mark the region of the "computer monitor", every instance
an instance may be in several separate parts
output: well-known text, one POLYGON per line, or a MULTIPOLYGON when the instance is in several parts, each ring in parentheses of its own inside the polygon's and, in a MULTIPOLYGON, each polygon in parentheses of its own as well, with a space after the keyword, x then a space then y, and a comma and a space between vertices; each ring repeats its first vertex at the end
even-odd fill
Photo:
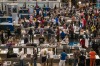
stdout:
POLYGON ((0 18, 0 23, 5 22, 7 22, 7 18, 0 18))

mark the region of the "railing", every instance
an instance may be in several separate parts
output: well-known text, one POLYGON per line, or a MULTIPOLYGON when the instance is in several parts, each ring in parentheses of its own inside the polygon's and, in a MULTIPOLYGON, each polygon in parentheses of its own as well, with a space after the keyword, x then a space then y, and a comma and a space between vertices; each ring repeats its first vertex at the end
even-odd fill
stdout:
POLYGON ((14 3, 21 2, 37 2, 35 1, 40 2, 44 1, 43 2, 45 1, 46 2, 60 2, 60 0, 38 0, 40 1, 36 0, 29 1, 27 0, 7 0, 3 1, 5 0, 0 0, 0 2, 9 2, 13 3, 14 1, 14 3))

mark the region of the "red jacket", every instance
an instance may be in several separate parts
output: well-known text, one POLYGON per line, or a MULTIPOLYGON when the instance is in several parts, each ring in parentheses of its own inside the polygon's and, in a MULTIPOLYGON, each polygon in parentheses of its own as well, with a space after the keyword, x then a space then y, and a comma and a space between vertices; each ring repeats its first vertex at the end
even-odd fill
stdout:
POLYGON ((84 49, 85 47, 85 39, 82 39, 80 42, 80 43, 84 49))
POLYGON ((82 21, 83 19, 83 27, 87 26, 86 25, 86 21, 83 17, 82 21))

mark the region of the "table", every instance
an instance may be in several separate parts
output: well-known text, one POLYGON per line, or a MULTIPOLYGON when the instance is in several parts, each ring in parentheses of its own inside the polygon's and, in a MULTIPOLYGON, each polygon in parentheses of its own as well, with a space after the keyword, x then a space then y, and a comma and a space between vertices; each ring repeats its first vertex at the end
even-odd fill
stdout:
MULTIPOLYGON (((96 66, 100 66, 100 59, 99 55, 96 55, 96 66)), ((86 65, 89 66, 90 66, 90 58, 88 56, 86 60, 86 65)))

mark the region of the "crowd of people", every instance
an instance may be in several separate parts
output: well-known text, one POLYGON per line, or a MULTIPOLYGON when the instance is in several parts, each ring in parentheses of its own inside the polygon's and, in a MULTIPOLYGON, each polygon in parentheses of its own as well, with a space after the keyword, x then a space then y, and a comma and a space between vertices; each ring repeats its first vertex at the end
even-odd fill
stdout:
MULTIPOLYGON (((100 50, 99 52, 100 44, 99 46, 100 34, 100 10, 96 8, 91 7, 93 6, 87 6, 89 7, 84 7, 79 9, 74 7, 70 8, 69 7, 65 8, 59 8, 55 7, 54 9, 46 10, 43 9, 38 7, 34 8, 34 11, 32 15, 31 14, 29 19, 25 17, 24 18, 24 19, 19 18, 18 24, 21 25, 17 28, 14 28, 13 34, 8 27, 6 31, 2 30, 0 30, 0 38, 1 44, 6 44, 8 46, 12 46, 18 44, 19 41, 24 40, 24 44, 33 43, 34 43, 35 35, 38 34, 40 35, 38 41, 39 39, 39 44, 36 45, 40 45, 46 42, 47 43, 51 44, 49 45, 54 45, 58 46, 62 45, 59 43, 64 40, 67 45, 71 44, 69 43, 71 42, 75 42, 79 43, 81 47, 87 50, 88 48, 92 48, 94 51, 89 53, 90 55, 90 66, 94 66, 94 64, 95 60, 94 55, 99 54, 100 56, 100 50), (93 59, 92 57, 93 54, 93 59)), ((86 66, 85 63, 85 61, 86 57, 85 57, 83 52, 79 54, 78 55, 80 56, 76 56, 74 62, 74 66, 76 66, 78 62, 79 64, 79 66, 86 66), (81 62, 82 60, 82 64, 81 62)), ((61 54, 61 58, 59 64, 59 66, 63 66, 60 64, 64 64, 62 65, 65 66, 65 62, 67 55, 65 51, 65 49, 61 54)), ((46 50, 43 55, 43 51, 41 50, 42 63, 43 63, 42 66, 45 66, 46 58, 46 50)), ((50 58, 51 65, 49 66, 52 66, 52 56, 50 56, 51 60, 50 58)), ((52 54, 54 53, 50 52, 51 55, 54 55, 52 54)), ((50 49, 49 49, 50 51, 52 50, 50 49)), ((35 60, 34 63, 36 63, 35 60)), ((37 65, 35 64, 34 64, 35 66, 37 65)), ((23 66, 22 64, 21 66, 23 66)), ((36 57, 36 54, 35 55, 36 57)), ((36 58, 35 59, 36 61, 36 58)))

